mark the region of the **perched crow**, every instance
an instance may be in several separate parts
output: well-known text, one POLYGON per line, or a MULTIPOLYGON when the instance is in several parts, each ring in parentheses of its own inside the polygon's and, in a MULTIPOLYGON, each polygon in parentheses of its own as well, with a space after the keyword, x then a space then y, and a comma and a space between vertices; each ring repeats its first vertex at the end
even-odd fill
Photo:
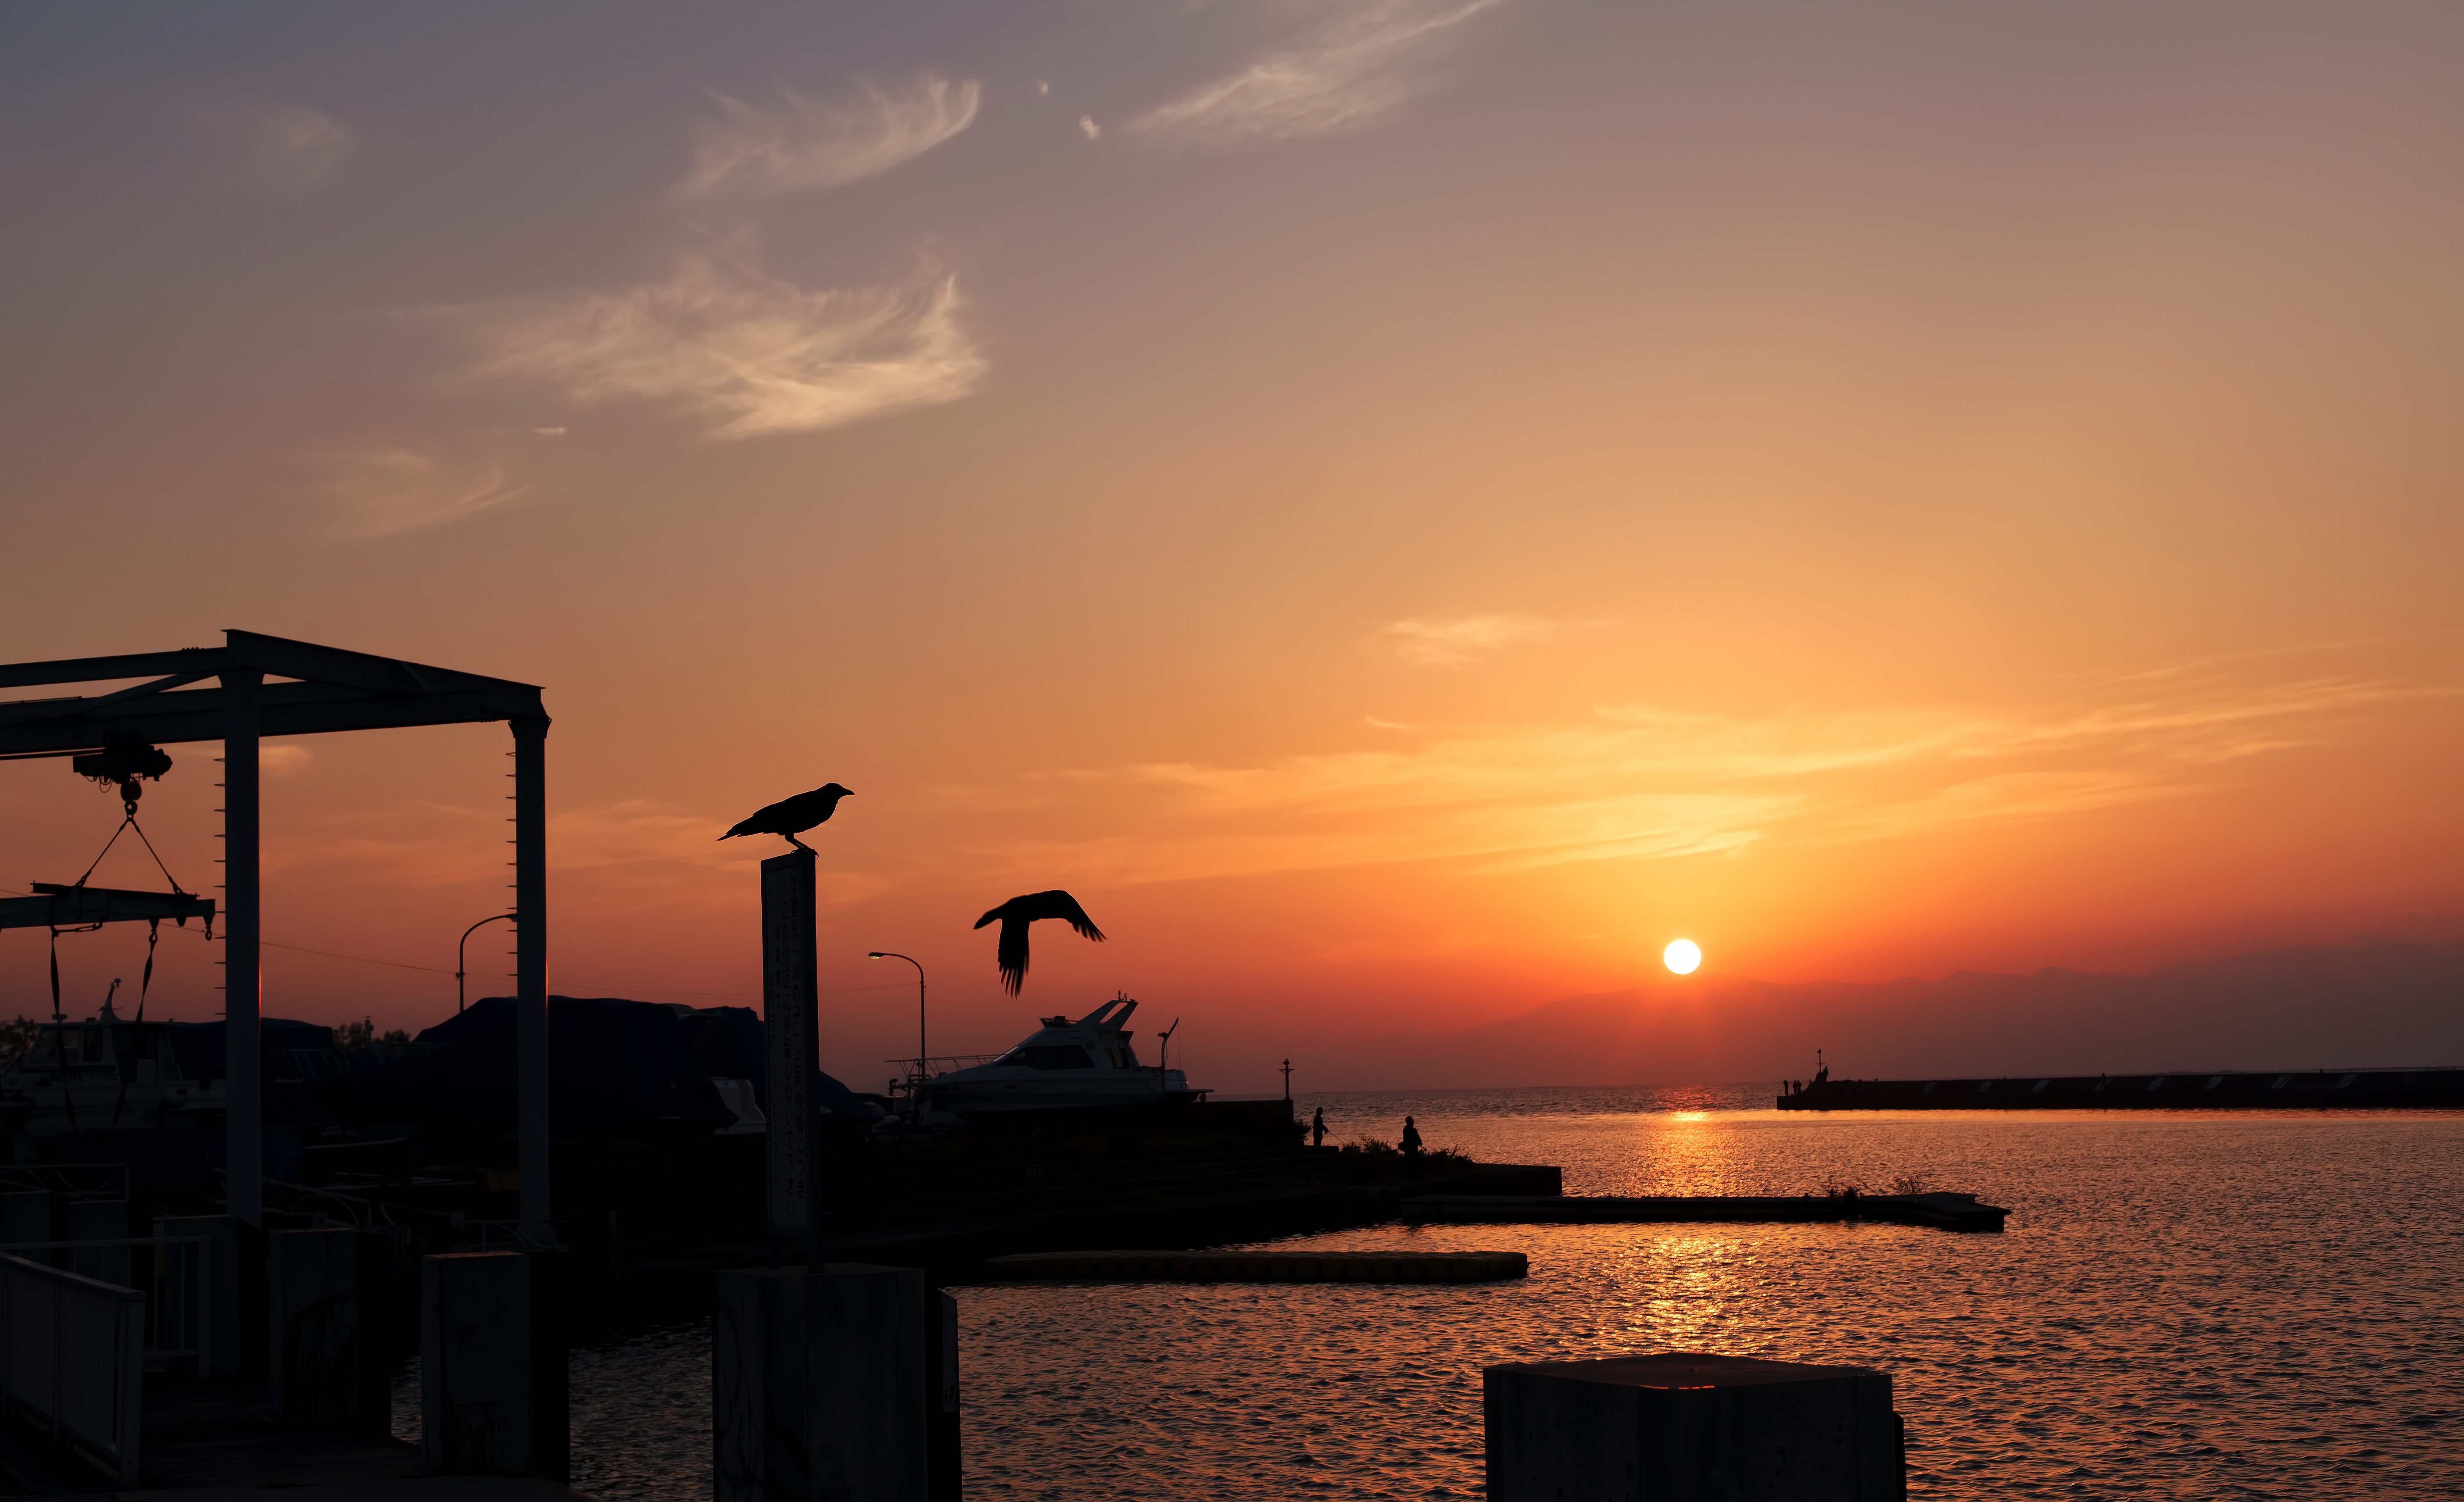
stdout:
POLYGON ((979 929, 998 920, 1001 924, 997 954, 1003 986, 1011 995, 1019 994, 1028 965, 1028 938, 1030 923, 1043 919, 1065 919, 1084 938, 1102 943, 1105 937, 1075 899, 1065 891, 1056 889, 1016 897, 984 914, 973 926, 979 929))
POLYGON ((840 799, 852 795, 849 790, 832 781, 818 789, 790 797, 765 807, 737 824, 717 838, 767 833, 782 836, 799 849, 809 850, 796 836, 828 820, 840 799))

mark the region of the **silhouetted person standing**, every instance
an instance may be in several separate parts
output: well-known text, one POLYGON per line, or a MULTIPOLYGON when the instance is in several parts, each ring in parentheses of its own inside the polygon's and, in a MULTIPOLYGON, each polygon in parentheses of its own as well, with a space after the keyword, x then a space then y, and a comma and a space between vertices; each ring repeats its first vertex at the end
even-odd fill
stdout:
POLYGON ((1422 1140, 1412 1117, 1407 1116, 1400 1138, 1401 1151, 1406 1160, 1408 1177, 1417 1178, 1422 1148, 1422 1140))
POLYGON ((1328 1131, 1322 1106, 1315 1109, 1310 1128, 1312 1147, 1322 1147, 1328 1131))

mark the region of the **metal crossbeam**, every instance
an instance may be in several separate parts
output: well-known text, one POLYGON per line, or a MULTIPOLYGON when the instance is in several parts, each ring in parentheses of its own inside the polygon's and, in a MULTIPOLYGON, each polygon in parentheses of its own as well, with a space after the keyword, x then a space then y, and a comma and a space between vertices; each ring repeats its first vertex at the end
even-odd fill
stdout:
POLYGON ((114 735, 157 745, 223 739, 233 704, 229 686, 187 688, 183 686, 239 668, 297 681, 267 683, 257 692, 258 733, 278 736, 545 717, 539 686, 240 631, 231 631, 226 647, 0 665, 0 687, 102 682, 137 676, 155 680, 91 698, 53 698, 0 704, 0 756, 59 756, 99 750, 114 735))
POLYGON ((182 924, 193 916, 211 924, 216 912, 215 901, 186 894, 36 882, 36 897, 0 899, 0 929, 22 927, 81 927, 100 923, 167 919, 182 924))

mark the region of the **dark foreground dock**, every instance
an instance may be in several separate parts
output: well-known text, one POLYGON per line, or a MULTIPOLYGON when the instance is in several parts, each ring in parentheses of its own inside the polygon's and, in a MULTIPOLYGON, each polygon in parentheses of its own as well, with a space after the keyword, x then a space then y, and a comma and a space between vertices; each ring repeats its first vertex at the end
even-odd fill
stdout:
POLYGON ((1529 1269, 1527 1255, 1511 1252, 1409 1252, 1322 1251, 1207 1252, 1103 1251, 1035 1253, 989 1258, 984 1264, 985 1276, 996 1279, 1107 1279, 1199 1282, 1297 1282, 1457 1283, 1526 1276, 1529 1269))
POLYGON ((1961 1193, 1935 1192, 1906 1195, 1805 1196, 1649 1196, 1641 1197, 1451 1195, 1415 1197, 1404 1201, 1404 1216, 1414 1222, 1569 1223, 1667 1222, 1796 1222, 1876 1221, 1925 1226, 1959 1231, 2000 1231, 2010 1211, 1961 1193))
POLYGON ((1777 1109, 1795 1111, 1871 1110, 2163 1109, 2344 1109, 2348 1110, 2464 1109, 2464 1068, 2409 1070, 2369 1069, 2273 1073, 2206 1072, 2083 1077, 2015 1077, 1900 1080, 1827 1079, 1777 1097, 1777 1109))
POLYGON ((385 1433, 336 1426, 278 1424, 268 1416, 269 1392, 262 1383, 156 1381, 143 1393, 143 1448, 138 1488, 111 1488, 103 1475, 48 1436, 18 1423, 0 1425, 0 1487, 9 1495, 143 1502, 261 1502, 269 1491, 280 1491, 288 1502, 575 1502, 580 1494, 551 1482, 530 1477, 433 1475, 419 1448, 385 1433))

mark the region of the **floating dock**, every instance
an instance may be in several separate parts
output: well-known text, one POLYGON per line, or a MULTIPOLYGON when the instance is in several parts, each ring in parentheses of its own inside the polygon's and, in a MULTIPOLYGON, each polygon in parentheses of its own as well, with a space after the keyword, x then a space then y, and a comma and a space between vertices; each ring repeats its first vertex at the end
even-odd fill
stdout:
POLYGON ((1180 1252, 1098 1251, 1019 1254, 991 1258, 982 1263, 985 1275, 996 1280, 1085 1279, 1202 1282, 1319 1282, 1448 1283, 1483 1281, 1528 1276, 1529 1263, 1525 1253, 1508 1252, 1409 1252, 1325 1251, 1204 1252, 1180 1252))
POLYGON ((1448 1195, 1408 1198, 1404 1203, 1405 1218, 1415 1222, 1562 1223, 1674 1222, 1800 1222, 1876 1221, 1918 1225, 1961 1231, 2001 1231, 2010 1211, 1963 1193, 1934 1192, 1909 1195, 1800 1196, 1642 1196, 1639 1197, 1448 1195))
POLYGON ((1901 1080, 1829 1079, 1779 1097, 1774 1104, 1783 1111, 1882 1110, 2151 1109, 2464 1109, 2464 1068, 2412 1070, 2367 1069, 2274 1073, 2207 1072, 2083 1077, 2015 1077, 1901 1080))

